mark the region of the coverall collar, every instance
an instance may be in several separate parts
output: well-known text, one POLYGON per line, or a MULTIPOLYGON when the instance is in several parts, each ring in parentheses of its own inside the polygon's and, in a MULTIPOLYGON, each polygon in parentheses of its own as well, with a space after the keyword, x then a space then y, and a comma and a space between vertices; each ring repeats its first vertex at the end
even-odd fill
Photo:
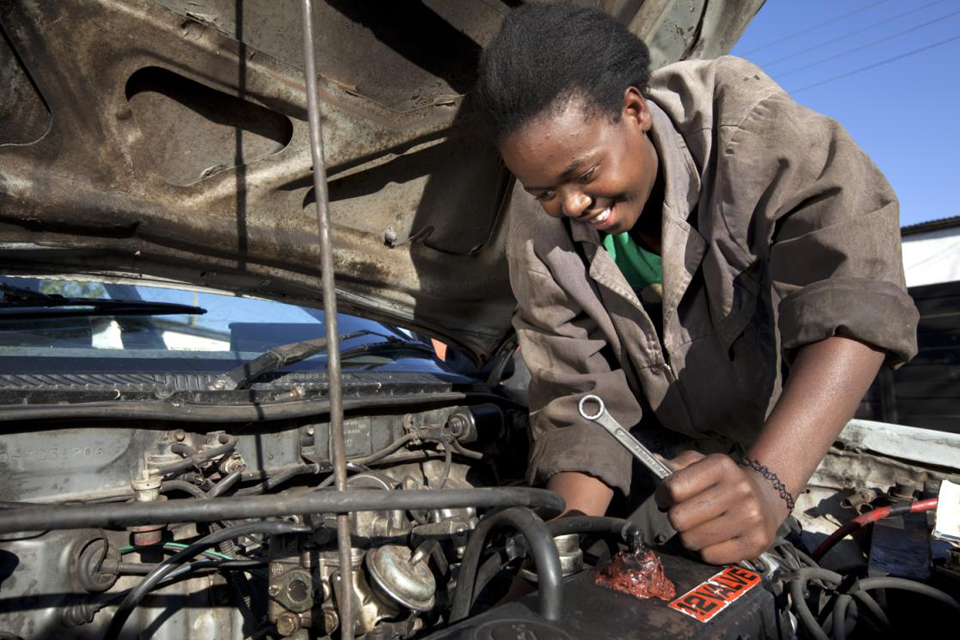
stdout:
MULTIPOLYGON (((663 268, 663 327, 669 327, 681 299, 705 254, 706 242, 688 220, 699 204, 701 185, 699 171, 683 139, 666 113, 651 100, 647 100, 654 124, 649 133, 656 148, 664 181, 664 199, 662 211, 661 241, 663 268)), ((575 241, 601 245, 598 229, 586 224, 575 223, 570 225, 572 237, 575 241)), ((616 266, 605 252, 597 252, 590 269, 591 276, 600 283, 607 279, 603 273, 616 266)), ((665 330, 665 339, 669 341, 671 332, 665 330)))

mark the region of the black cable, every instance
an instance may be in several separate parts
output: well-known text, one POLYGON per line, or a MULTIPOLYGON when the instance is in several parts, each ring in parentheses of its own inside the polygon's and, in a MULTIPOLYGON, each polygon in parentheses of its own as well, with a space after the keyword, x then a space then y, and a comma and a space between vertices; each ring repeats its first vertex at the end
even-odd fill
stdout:
POLYGON ((879 0, 879 1, 830 19, 826 21, 818 23, 787 36, 779 38, 777 40, 737 55, 746 56, 796 38, 800 36, 825 26, 832 25, 838 21, 884 3, 889 0, 879 0))
POLYGON ((633 548, 642 547, 641 533, 635 524, 625 519, 609 517, 581 516, 571 516, 549 521, 546 525, 552 537, 573 534, 596 534, 616 536, 633 548))
POLYGON ((480 557, 488 537, 494 530, 505 527, 515 528, 523 535, 535 561, 538 577, 539 613, 545 619, 552 622, 559 622, 562 604, 562 576, 558 551, 548 528, 538 516, 528 509, 514 507, 495 512, 484 517, 470 535, 462 561, 449 618, 451 624, 468 617, 473 600, 480 557))
MULTIPOLYGON (((238 440, 232 435, 223 433, 218 436, 219 445, 198 453, 196 453, 182 460, 157 466, 157 469, 160 475, 168 475, 176 473, 199 466, 217 457, 232 452, 235 448, 238 440)), ((190 445, 183 445, 187 447, 190 445)))
POLYGON ((184 457, 190 457, 196 454, 196 449, 192 446, 185 442, 176 442, 170 445, 170 451, 184 457))
POLYGON ((444 447, 444 464, 439 482, 436 489, 443 489, 446 485, 452 470, 452 456, 453 452, 450 439, 437 440, 444 447))
POLYGON ((795 576, 790 582, 790 593, 794 610, 799 621, 810 635, 816 640, 830 640, 806 602, 804 593, 807 583, 812 579, 818 579, 832 584, 839 585, 843 579, 841 575, 834 572, 818 568, 805 568, 798 571, 795 576))
MULTIPOLYGON (((200 569, 213 568, 219 570, 247 571, 251 569, 261 567, 269 562, 266 560, 202 560, 190 564, 191 569, 200 569)), ((128 575, 147 575, 164 563, 147 563, 121 562, 116 564, 116 571, 121 574, 128 575)), ((108 570, 112 568, 105 565, 104 569, 108 570)))
POLYGON ((453 441, 453 446, 456 452, 462 456, 473 459, 478 460, 482 459, 484 457, 482 453, 471 450, 464 447, 456 440, 453 441))
POLYGON ((858 620, 856 606, 851 595, 846 594, 840 594, 836 599, 833 609, 833 636, 834 640, 847 640, 847 610, 850 606, 854 612, 851 629, 855 627, 858 620))
POLYGON ((209 499, 215 498, 221 495, 228 490, 240 480, 242 475, 242 470, 235 470, 223 478, 206 493, 206 497, 209 499))
POLYGON ((954 11, 938 18, 915 26, 879 39, 838 53, 798 67, 776 74, 778 82, 782 78, 819 65, 835 60, 896 38, 939 23, 946 19, 954 16, 960 13, 960 11, 954 11))
POLYGON ((960 615, 960 606, 954 598, 942 591, 928 585, 911 580, 893 577, 875 577, 856 580, 846 589, 842 588, 845 579, 841 574, 817 567, 800 569, 790 582, 790 592, 794 610, 798 619, 810 635, 818 640, 830 640, 825 627, 832 626, 833 640, 845 640, 847 631, 845 624, 847 608, 851 605, 851 598, 862 604, 871 615, 879 624, 879 628, 885 631, 891 631, 890 622, 882 608, 867 591, 879 589, 891 589, 908 591, 929 597, 946 605, 960 615), (840 590, 833 604, 831 613, 822 626, 818 621, 806 602, 804 595, 807 585, 810 580, 819 580, 829 585, 828 590, 840 590))
POLYGON ((292 495, 271 495, 236 497, 220 497, 215 500, 182 499, 176 500, 88 505, 56 505, 5 510, 0 521, 0 533, 104 527, 124 528, 137 525, 206 522, 214 522, 226 520, 277 517, 310 513, 344 513, 364 511, 427 509, 485 508, 518 506, 544 509, 543 518, 555 517, 563 510, 565 503, 562 497, 548 490, 520 487, 488 488, 391 492, 352 490, 341 492, 317 491, 292 495))
POLYGON ((907 579, 887 576, 888 577, 874 577, 862 579, 856 582, 852 591, 859 590, 867 591, 877 589, 888 589, 901 590, 927 596, 946 605, 960 615, 960 605, 956 600, 946 593, 928 585, 907 579))
POLYGON ((368 465, 372 464, 378 461, 401 448, 408 443, 416 439, 416 435, 408 433, 382 449, 370 455, 359 458, 353 458, 352 461, 357 464, 368 465))
POLYGON ((320 473, 320 466, 316 464, 310 464, 308 465, 302 465, 292 468, 269 477, 263 482, 254 486, 237 490, 232 495, 237 496, 258 495, 273 489, 295 477, 310 473, 320 473))
POLYGON ((503 568, 509 561, 505 551, 501 549, 488 558, 480 567, 478 571, 473 590, 473 599, 475 600, 483 591, 486 586, 503 568))
POLYGON ((958 35, 896 56, 880 61, 828 79, 790 91, 789 93, 794 94, 848 77, 910 56, 941 46, 960 39, 960 35, 958 35))
MULTIPOLYGON (((210 534, 174 555, 151 571, 136 587, 131 590, 120 604, 109 625, 104 637, 108 640, 117 640, 124 624, 134 609, 144 597, 164 579, 177 570, 184 561, 223 541, 252 533, 281 534, 288 533, 307 532, 311 530, 309 526, 287 522, 257 522, 226 528, 210 534)), ((215 501, 203 501, 208 504, 215 504, 215 501)))
POLYGON ((817 50, 822 50, 825 46, 841 41, 847 41, 850 37, 877 27, 900 19, 946 1, 947 0, 935 0, 935 1, 912 9, 903 13, 896 15, 829 40, 819 42, 815 45, 792 53, 781 57, 771 61, 761 62, 757 65, 767 70, 771 66, 806 53, 817 50))
POLYGON ((206 499, 208 497, 206 492, 205 492, 197 486, 189 482, 178 480, 171 480, 167 481, 163 481, 160 489, 161 493, 177 490, 190 494, 196 498, 206 499))
POLYGON ((877 625, 880 630, 887 632, 892 632, 892 627, 890 621, 883 610, 873 597, 869 595, 866 591, 857 591, 852 594, 855 599, 866 607, 879 624, 877 625))

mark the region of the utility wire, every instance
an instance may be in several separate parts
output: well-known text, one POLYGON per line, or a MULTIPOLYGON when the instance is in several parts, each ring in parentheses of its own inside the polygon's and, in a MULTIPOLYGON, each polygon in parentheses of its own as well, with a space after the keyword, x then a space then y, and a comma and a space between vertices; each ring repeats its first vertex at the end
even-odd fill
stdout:
POLYGON ((960 10, 953 12, 905 30, 874 41, 836 54, 776 75, 778 79, 848 55, 888 41, 913 32, 931 25, 939 23, 949 18, 960 14, 960 10))
POLYGON ((813 46, 794 52, 771 61, 756 63, 761 67, 765 69, 776 64, 803 54, 819 49, 823 47, 859 34, 872 29, 894 21, 936 5, 941 4, 947 0, 935 0, 935 1, 862 28, 847 33, 832 39, 821 42, 813 46))
POLYGON ((929 45, 872 64, 828 79, 788 92, 793 95, 803 91, 836 81, 895 61, 904 58, 929 50, 960 39, 959 35, 929 45))
POLYGON ((788 36, 780 38, 774 41, 748 51, 738 54, 744 56, 750 55, 754 53, 780 44, 786 41, 794 39, 812 31, 831 24, 889 1, 890 0, 881 0, 847 13, 830 19, 807 28, 788 36))

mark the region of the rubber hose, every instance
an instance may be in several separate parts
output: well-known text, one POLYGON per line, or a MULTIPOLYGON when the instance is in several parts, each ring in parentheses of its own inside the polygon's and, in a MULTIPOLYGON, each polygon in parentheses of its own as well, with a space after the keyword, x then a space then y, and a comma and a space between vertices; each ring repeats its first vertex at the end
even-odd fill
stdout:
POLYGON ((358 464, 369 465, 374 463, 384 458, 390 454, 398 450, 417 437, 413 434, 406 434, 386 447, 370 455, 364 457, 351 459, 351 461, 358 464))
POLYGON ((319 473, 319 466, 314 463, 309 465, 302 465, 279 473, 254 486, 238 490, 232 495, 239 496, 259 495, 277 487, 282 484, 295 477, 309 473, 319 473))
POLYGON ((209 449, 197 455, 196 454, 182 460, 158 466, 157 469, 160 475, 167 475, 190 469, 198 465, 209 461, 219 456, 232 452, 236 448, 237 440, 232 434, 219 434, 218 441, 220 445, 209 449))
POLYGON ((865 591, 877 589, 890 589, 907 591, 927 596, 946 605, 956 613, 960 614, 960 604, 948 594, 931 586, 908 579, 892 577, 873 577, 859 580, 851 591, 858 589, 865 591))
POLYGON ((106 640, 117 640, 124 624, 140 601, 165 578, 176 570, 186 560, 223 541, 252 533, 280 534, 289 533, 307 532, 311 530, 309 526, 287 522, 256 522, 226 528, 208 535, 175 554, 165 562, 160 564, 153 570, 135 587, 127 595, 121 603, 113 617, 104 636, 106 640))
POLYGON ((833 610, 833 640, 847 640, 846 612, 848 607, 852 601, 852 596, 845 594, 840 594, 837 597, 833 610))
POLYGON ((548 528, 538 516, 528 509, 514 507, 493 513, 482 519, 470 536, 462 561, 450 615, 451 624, 468 617, 472 603, 480 557, 488 537, 494 530, 504 527, 514 528, 523 535, 534 558, 538 576, 538 591, 540 615, 548 621, 559 623, 562 605, 562 576, 559 555, 548 528))
POLYGON ((206 493, 206 498, 215 498, 221 495, 228 490, 241 479, 242 472, 237 470, 232 472, 223 478, 206 493))
POLYGON ((208 496, 204 491, 194 484, 180 480, 172 480, 168 481, 163 481, 161 485, 161 493, 165 493, 169 491, 178 490, 190 494, 196 498, 206 499, 208 496))
POLYGON ((804 592, 807 582, 812 579, 821 579, 839 585, 842 581, 842 576, 834 572, 817 568, 805 568, 798 571, 796 576, 790 583, 790 592, 793 603, 793 607, 796 611, 797 617, 809 634, 816 640, 830 640, 829 636, 825 633, 806 603, 804 592))
POLYGON ((473 599, 476 600, 476 598, 483 590, 490 581, 502 570, 508 559, 502 550, 487 559, 479 568, 473 591, 473 599))
POLYGON ((554 517, 563 511, 566 504, 560 495, 546 490, 522 487, 490 488, 387 492, 355 490, 240 497, 221 497, 214 500, 185 499, 161 501, 87 505, 56 505, 6 510, 0 520, 0 533, 87 528, 122 528, 139 525, 221 521, 226 520, 277 517, 310 513, 346 513, 362 511, 512 507, 519 506, 543 509, 544 517, 554 517))
POLYGON ((595 516, 572 516, 557 519, 546 523, 551 535, 555 537, 571 534, 605 534, 615 536, 632 546, 640 544, 640 533, 635 524, 626 519, 595 516))

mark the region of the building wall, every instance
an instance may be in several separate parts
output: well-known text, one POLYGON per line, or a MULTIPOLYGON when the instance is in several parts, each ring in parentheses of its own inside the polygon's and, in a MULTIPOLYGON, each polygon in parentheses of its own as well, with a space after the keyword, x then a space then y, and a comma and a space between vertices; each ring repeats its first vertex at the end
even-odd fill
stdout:
POLYGON ((903 259, 907 286, 912 287, 960 280, 960 226, 904 236, 903 241, 903 259))

